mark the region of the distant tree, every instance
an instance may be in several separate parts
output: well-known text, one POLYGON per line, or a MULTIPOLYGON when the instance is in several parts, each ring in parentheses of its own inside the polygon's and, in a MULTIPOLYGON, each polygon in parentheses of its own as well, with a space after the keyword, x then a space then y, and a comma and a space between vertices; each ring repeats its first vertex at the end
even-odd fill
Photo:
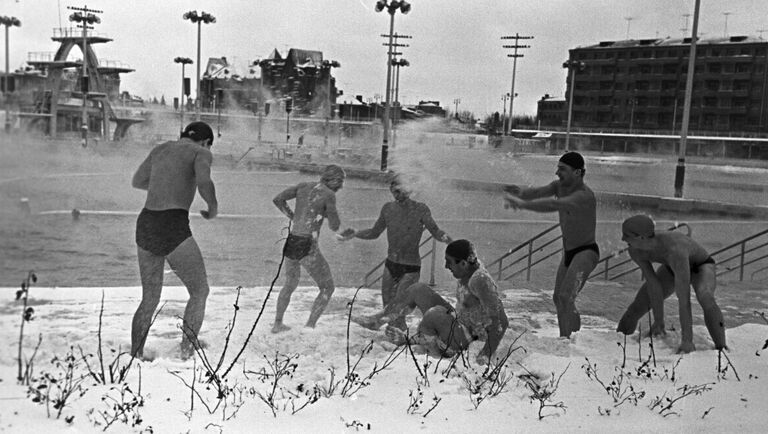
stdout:
POLYGON ((152 98, 152 104, 156 105, 160 103, 158 101, 156 97, 156 96, 152 98))
POLYGON ((162 106, 166 106, 166 101, 164 95, 162 95, 161 98, 160 103, 162 106))

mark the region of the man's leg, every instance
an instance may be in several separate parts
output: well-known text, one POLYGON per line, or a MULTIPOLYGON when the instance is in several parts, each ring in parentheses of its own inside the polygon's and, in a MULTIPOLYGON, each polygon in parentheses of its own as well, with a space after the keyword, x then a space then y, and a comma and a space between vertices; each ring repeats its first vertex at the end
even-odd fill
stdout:
POLYGON ((443 306, 434 306, 426 311, 418 327, 419 336, 416 341, 423 342, 426 347, 432 347, 427 350, 435 350, 442 355, 449 355, 443 350, 447 347, 455 351, 462 351, 469 347, 470 341, 468 340, 463 328, 454 315, 443 306), (440 340, 435 342, 434 337, 440 340))
MULTIPOLYGON (((408 290, 413 285, 419 282, 420 272, 405 273, 397 282, 395 286, 395 295, 390 302, 397 298, 398 295, 408 290)), ((405 320, 405 316, 400 316, 388 324, 388 325, 403 331, 407 329, 407 325, 405 320)))
POLYGON ((182 329, 183 333, 181 346, 183 355, 193 355, 194 347, 197 343, 199 334, 204 318, 207 298, 209 294, 209 289, 204 261, 198 245, 192 236, 185 240, 171 253, 166 257, 171 268, 186 287, 189 294, 189 298, 184 313, 182 329))
MULTIPOLYGON (((647 313, 651 310, 651 305, 646 282, 642 284, 634 299, 621 318, 616 330, 627 335, 635 333, 638 321, 647 313)), ((663 295, 665 299, 674 293, 674 277, 666 266, 660 266, 656 269, 656 273, 662 285, 663 295)))
POLYGON ((284 267, 286 277, 284 285, 278 296, 275 319, 272 330, 272 333, 276 333, 291 329, 283 324, 283 316, 290 302, 292 294, 298 286, 301 270, 299 261, 285 257, 284 267))
POLYGON ((306 323, 306 327, 314 328, 319 318, 326 308, 335 289, 330 267, 317 246, 313 245, 312 252, 306 257, 302 259, 302 263, 318 286, 320 292, 313 303, 310 314, 306 323))
POLYGON ((727 348, 726 343, 724 321, 722 313, 716 302, 714 294, 716 286, 716 273, 714 264, 704 264, 699 267, 699 273, 691 273, 691 281, 695 291, 696 297, 703 310, 705 323, 710 335, 718 350, 727 348))
POLYGON ((163 281, 163 272, 165 257, 155 255, 137 246, 138 261, 142 287, 142 299, 135 313, 132 321, 131 342, 131 354, 140 359, 143 355, 144 345, 148 335, 151 322, 154 312, 159 302, 161 294, 163 281))
POLYGON ((435 306, 442 306, 449 310, 453 309, 449 303, 427 285, 423 283, 415 283, 403 291, 398 294, 396 298, 381 311, 370 316, 354 318, 352 320, 364 327, 374 330, 378 330, 384 323, 397 323, 404 320, 405 316, 418 307, 422 313, 435 306))
MULTIPOLYGON (((580 316, 575 305, 575 300, 577 295, 583 287, 589 275, 596 265, 599 258, 596 252, 592 250, 585 250, 576 254, 562 276, 553 296, 557 311, 560 336, 565 337, 569 337, 571 333, 580 329, 580 316)), ((558 276, 564 267, 561 263, 561 269, 558 270, 558 276)))
POLYGON ((384 268, 382 278, 381 297, 382 295, 382 306, 384 307, 395 298, 397 289, 397 283, 386 266, 384 268))

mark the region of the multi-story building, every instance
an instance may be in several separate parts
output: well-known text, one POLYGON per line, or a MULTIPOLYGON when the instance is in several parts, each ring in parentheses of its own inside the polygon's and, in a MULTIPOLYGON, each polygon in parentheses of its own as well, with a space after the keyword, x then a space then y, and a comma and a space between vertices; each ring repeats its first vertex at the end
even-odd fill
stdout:
MULTIPOLYGON (((572 124, 573 128, 611 128, 630 132, 645 130, 679 131, 682 118, 691 38, 677 39, 655 39, 604 41, 597 44, 569 50, 569 63, 576 66, 568 69, 566 101, 573 95, 572 124)), ((693 132, 741 132, 768 133, 768 40, 745 36, 700 39, 697 43, 689 129, 693 132)), ((568 115, 556 116, 551 114, 542 119, 542 126, 564 126, 568 115)))

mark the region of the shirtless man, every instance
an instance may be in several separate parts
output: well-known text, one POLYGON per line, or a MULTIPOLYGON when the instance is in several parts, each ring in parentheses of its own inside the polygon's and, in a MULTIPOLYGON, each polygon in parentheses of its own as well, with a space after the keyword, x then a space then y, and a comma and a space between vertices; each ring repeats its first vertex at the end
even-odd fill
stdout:
MULTIPOLYGON (((388 253, 385 263, 382 281, 382 296, 383 306, 387 306, 396 296, 400 292, 420 280, 421 258, 419 248, 422 234, 425 227, 435 239, 448 244, 452 240, 445 232, 441 230, 432 218, 430 209, 426 204, 410 199, 411 191, 401 176, 397 176, 390 182, 390 191, 394 200, 383 205, 378 218, 372 228, 361 230, 353 233, 344 239, 356 238, 369 240, 378 238, 385 229, 387 231, 388 253)), ((403 330, 407 327, 403 322, 389 325, 403 330)))
MULTIPOLYGON (((289 327, 283 324, 283 316, 290 302, 292 294, 298 285, 302 266, 306 269, 318 286, 320 291, 312 306, 306 327, 314 328, 327 305, 335 289, 330 267, 320 251, 318 244, 319 232, 325 218, 327 218, 330 229, 337 233, 340 226, 340 220, 337 212, 335 193, 342 188, 345 178, 345 171, 337 165, 330 165, 324 168, 319 182, 304 182, 288 188, 277 195, 273 200, 276 207, 291 220, 291 229, 283 249, 285 260, 286 281, 278 297, 275 320, 272 330, 273 333, 289 330, 289 327), (291 209, 287 202, 295 198, 295 210, 291 209)), ((347 237, 352 230, 348 229, 340 234, 347 237)))
POLYGON ((722 313, 715 300, 716 277, 715 262, 705 249, 686 235, 678 232, 662 231, 656 233, 654 223, 647 215, 636 215, 625 220, 622 225, 623 239, 628 245, 630 258, 638 264, 646 281, 639 290, 635 298, 619 322, 617 330, 627 335, 634 333, 639 319, 652 309, 654 320, 650 331, 655 335, 665 335, 664 310, 664 300, 673 293, 677 294, 682 334, 678 353, 688 353, 696 350, 693 341, 690 290, 692 284, 697 299, 703 310, 705 323, 717 350, 726 349, 725 329, 722 313), (653 262, 662 264, 654 271, 653 262))
POLYGON ((581 321, 575 302, 576 297, 583 287, 589 275, 594 269, 599 259, 599 249, 595 241, 596 217, 596 201, 594 193, 584 182, 585 166, 583 157, 578 152, 567 152, 559 160, 555 174, 558 179, 543 187, 524 188, 514 185, 508 186, 505 207, 517 209, 525 209, 537 212, 558 212, 563 242, 563 256, 557 271, 553 299, 557 313, 560 336, 567 337, 580 329, 581 321))
MULTIPOLYGON (((478 259, 474 247, 469 241, 462 239, 453 241, 447 245, 445 252, 445 266, 458 281, 456 294, 457 303, 455 308, 426 284, 417 283, 402 291, 380 312, 370 316, 353 317, 352 320, 366 328, 376 330, 386 322, 392 322, 404 317, 418 307, 423 315, 413 342, 424 346, 432 354, 436 353, 442 356, 449 356, 458 351, 466 350, 472 341, 477 340, 486 342, 476 358, 478 363, 486 364, 494 354, 508 327, 508 320, 498 293, 498 288, 494 280, 478 259)), ((388 329, 387 334, 397 344, 405 343, 404 334, 393 329, 388 329)))
POLYGON ((181 345, 182 357, 191 357, 203 321, 209 288, 203 257, 189 227, 189 210, 197 189, 209 208, 199 212, 206 219, 216 218, 218 207, 214 185, 210 175, 212 160, 211 148, 214 138, 212 128, 203 122, 192 122, 183 130, 180 140, 167 142, 156 146, 141 164, 132 179, 132 187, 147 190, 147 199, 136 223, 136 239, 140 274, 143 290, 141 302, 133 318, 131 355, 143 358, 143 351, 153 314, 159 302, 162 290, 164 263, 168 262, 171 268, 187 288, 190 296, 183 317, 183 333, 181 345))

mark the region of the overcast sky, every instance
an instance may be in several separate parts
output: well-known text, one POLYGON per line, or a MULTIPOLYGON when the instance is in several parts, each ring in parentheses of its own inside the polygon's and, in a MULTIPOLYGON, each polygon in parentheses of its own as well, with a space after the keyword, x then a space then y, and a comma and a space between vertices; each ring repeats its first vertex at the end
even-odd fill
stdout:
MULTIPOLYGON (((84 6, 105 11, 95 29, 115 41, 94 47, 100 59, 121 61, 137 71, 123 75, 122 89, 146 97, 165 95, 168 100, 177 95, 182 71, 172 60, 179 55, 195 59, 197 26, 181 18, 184 12, 194 9, 215 15, 217 23, 203 26, 201 55, 203 68, 208 58, 225 56, 243 69, 249 61, 268 55, 275 47, 283 54, 289 47, 322 51, 325 59, 338 60, 342 67, 334 70, 338 86, 347 96, 384 94, 386 79, 386 52, 381 35, 388 32, 389 15, 374 12, 375 0, 155 0, 91 0, 79 2, 64 0, 0 0, 0 14, 20 18, 23 27, 10 29, 10 69, 21 67, 30 52, 54 52, 58 46, 50 39, 54 27, 70 27, 68 6, 84 6)), ((413 37, 402 51, 412 66, 401 69, 400 99, 405 105, 433 99, 454 110, 453 100, 460 99, 459 110, 469 110, 480 116, 502 109, 501 95, 510 91, 513 63, 500 36, 519 34, 535 36, 517 63, 515 114, 535 114, 537 100, 546 93, 561 96, 565 87, 565 71, 561 66, 570 48, 605 41, 629 38, 681 37, 687 21, 683 14, 693 14, 693 0, 414 0, 409 15, 395 14, 395 32, 413 37)), ((723 36, 727 22, 728 35, 759 35, 758 30, 767 29, 763 36, 768 39, 768 0, 702 0, 699 30, 705 36, 723 36)), ((187 68, 187 76, 194 78, 194 68, 187 68)), ((688 18, 689 37, 692 18, 688 18)))

